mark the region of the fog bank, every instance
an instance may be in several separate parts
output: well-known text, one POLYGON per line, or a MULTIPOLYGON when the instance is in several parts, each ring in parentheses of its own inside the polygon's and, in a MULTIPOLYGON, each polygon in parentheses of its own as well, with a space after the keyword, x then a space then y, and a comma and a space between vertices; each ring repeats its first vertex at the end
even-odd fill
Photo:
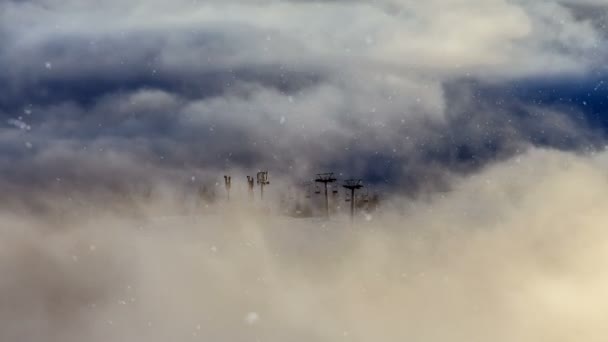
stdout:
MULTIPOLYGON (((0 340, 5 341, 337 341, 341 340, 360 341, 604 341, 607 334, 604 318, 608 303, 605 291, 608 281, 603 270, 608 260, 608 234, 605 229, 608 203, 607 155, 582 156, 537 150, 487 169, 473 177, 454 179, 450 192, 430 194, 417 200, 394 198, 378 212, 350 226, 340 217, 331 220, 295 219, 244 208, 219 206, 188 216, 158 215, 160 206, 166 210, 170 200, 139 203, 138 215, 131 215, 134 206, 116 210, 116 203, 81 217, 47 220, 44 213, 1 212, 0 234, 0 340)), ((186 205, 175 199, 174 208, 186 205)))

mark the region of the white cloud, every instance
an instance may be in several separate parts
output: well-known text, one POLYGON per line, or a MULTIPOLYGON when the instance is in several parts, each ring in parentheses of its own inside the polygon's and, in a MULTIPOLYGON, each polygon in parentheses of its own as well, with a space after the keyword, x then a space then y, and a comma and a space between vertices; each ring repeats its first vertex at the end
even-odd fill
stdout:
POLYGON ((341 339, 396 341, 416 340, 425 342, 487 340, 513 342, 585 338, 592 342, 604 340, 607 278, 602 270, 608 259, 606 230, 608 190, 605 173, 608 159, 605 153, 589 158, 548 151, 535 150, 466 179, 454 180, 455 190, 421 200, 397 199, 369 222, 360 217, 353 228, 343 216, 326 223, 257 213, 245 208, 193 207, 182 197, 161 196, 133 203, 126 199, 108 201, 101 195, 95 199, 94 211, 87 211, 78 198, 38 197, 49 205, 51 211, 0 210, 0 270, 12 276, 0 278, 0 338, 67 342, 121 340, 157 342, 170 340, 271 341, 335 341, 341 339), (169 212, 197 215, 179 217, 169 212), (51 213, 62 212, 60 221, 51 213))
MULTIPOLYGON (((388 154, 402 161, 409 158, 421 160, 428 149, 436 149, 445 136, 462 135, 484 145, 488 139, 488 123, 501 122, 500 132, 514 131, 505 145, 526 145, 530 140, 517 124, 510 126, 510 106, 490 106, 472 92, 460 92, 470 98, 450 97, 445 90, 446 85, 467 78, 492 84, 533 77, 581 75, 599 66, 607 52, 601 30, 592 22, 573 13, 572 5, 556 1, 457 0, 397 1, 173 1, 108 1, 104 2, 51 0, 2 3, 0 27, 9 47, 0 52, 0 63, 12 66, 0 72, 0 78, 10 85, 4 96, 21 110, 24 103, 41 102, 37 107, 38 118, 49 118, 38 125, 38 134, 77 136, 89 136, 104 141, 116 138, 118 145, 131 136, 168 145, 147 147, 151 151, 177 149, 174 155, 187 157, 192 145, 205 142, 210 155, 248 154, 266 164, 280 159, 281 166, 295 159, 310 165, 339 158, 356 159, 388 154), (452 120, 463 113, 470 114, 479 129, 453 133, 452 120), (40 72, 45 61, 52 61, 52 72, 40 72), (472 108, 459 108, 463 102, 472 108)), ((583 137, 589 133, 551 107, 541 121, 554 137, 564 131, 583 137), (553 121, 562 129, 552 131, 553 121)), ((460 144, 446 140, 443 144, 460 144)), ((516 114, 514 121, 523 122, 516 114)))

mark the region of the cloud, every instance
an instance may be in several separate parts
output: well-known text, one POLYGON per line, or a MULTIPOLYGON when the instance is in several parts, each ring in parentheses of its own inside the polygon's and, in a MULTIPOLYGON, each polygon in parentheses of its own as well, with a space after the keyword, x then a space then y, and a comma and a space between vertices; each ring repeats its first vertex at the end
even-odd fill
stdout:
POLYGON ((123 1, 27 0, 0 2, 0 192, 0 272, 11 275, 0 280, 0 340, 90 341, 247 340, 335 341, 342 339, 397 341, 472 341, 602 340, 606 281, 598 267, 605 258, 605 129, 606 32, 604 1, 460 0, 297 1, 293 0, 123 1), (272 182, 266 195, 274 201, 317 172, 332 170, 341 178, 362 177, 370 187, 384 191, 381 211, 359 219, 358 227, 345 227, 343 211, 333 221, 297 220, 213 201, 223 193, 220 176, 229 172, 235 180, 233 202, 245 199, 244 176, 270 169, 272 182))
MULTIPOLYGON (((486 163, 526 150, 530 146, 549 146, 570 151, 601 147, 601 134, 582 118, 592 114, 587 108, 564 110, 563 106, 539 104, 537 98, 513 89, 540 80, 559 77, 568 81, 601 70, 606 47, 604 31, 580 4, 551 1, 544 2, 491 0, 481 4, 471 1, 206 1, 201 3, 144 1, 98 3, 52 0, 2 2, 0 32, 5 43, 0 51, 1 114, 6 124, 0 132, 8 157, 2 166, 3 178, 26 185, 29 180, 16 175, 52 180, 44 174, 32 176, 31 165, 62 149, 64 157, 72 155, 70 165, 78 165, 80 157, 97 161, 101 171, 114 159, 104 159, 107 151, 140 165, 151 164, 164 175, 182 169, 186 180, 195 170, 248 169, 268 168, 300 178, 325 168, 383 182, 405 179, 403 186, 415 189, 430 173, 438 183, 445 172, 471 172, 486 163), (27 132, 15 132, 17 121, 32 128, 27 132), (498 89, 504 93, 499 96, 490 94, 498 89)), ((72 172, 58 169, 64 180, 72 172)), ((88 182, 94 184, 99 181, 92 176, 88 182)))
MULTIPOLYGON (((170 217, 166 212, 183 209, 186 201, 156 198, 136 204, 122 200, 123 212, 99 196, 95 212, 57 221, 46 214, 2 210, 0 270, 11 275, 0 280, 0 336, 2 340, 99 341, 128 339, 135 341, 254 340, 333 341, 337 339, 380 340, 461 341, 492 339, 499 341, 523 341, 583 337, 600 342, 604 329, 606 276, 599 269, 606 259, 605 207, 606 203, 606 153, 585 157, 545 150, 534 150, 483 170, 474 176, 452 180, 453 190, 414 201, 400 197, 354 227, 344 226, 343 216, 323 225, 313 220, 295 220, 269 214, 263 215, 234 205, 227 213, 220 207, 209 208, 205 216, 170 217)), ((52 196, 52 206, 74 208, 74 203, 52 196)), ((200 213, 201 207, 192 209, 191 213, 200 213)))

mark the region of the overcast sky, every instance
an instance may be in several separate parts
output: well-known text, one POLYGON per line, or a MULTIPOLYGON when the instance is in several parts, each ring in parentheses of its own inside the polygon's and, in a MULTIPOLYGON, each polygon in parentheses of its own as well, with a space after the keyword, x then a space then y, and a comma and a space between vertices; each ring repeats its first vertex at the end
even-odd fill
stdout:
POLYGON ((235 168, 251 173, 260 168, 299 179, 328 169, 375 183, 392 182, 410 190, 437 181, 446 173, 469 173, 488 163, 540 146, 576 152, 603 148, 608 120, 605 115, 608 87, 606 60, 608 53, 608 2, 604 0, 423 0, 326 0, 240 0, 171 1, 7 0, 0 2, 0 170, 4 183, 29 187, 61 182, 86 186, 157 177, 187 179, 194 173, 222 173, 235 168))

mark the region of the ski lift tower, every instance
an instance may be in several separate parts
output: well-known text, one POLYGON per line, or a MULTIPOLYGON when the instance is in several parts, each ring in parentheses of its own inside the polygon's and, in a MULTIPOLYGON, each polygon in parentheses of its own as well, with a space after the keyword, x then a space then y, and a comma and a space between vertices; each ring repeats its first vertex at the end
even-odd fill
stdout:
POLYGON ((254 199, 254 178, 250 176, 247 176, 248 188, 249 197, 252 202, 254 199))
POLYGON ((351 223, 354 222, 355 200, 355 191, 359 189, 363 188, 362 182, 361 180, 349 179, 351 180, 346 180, 343 185, 344 188, 351 190, 351 208, 350 213, 351 219, 351 223))
POLYGON ((225 188, 227 193, 227 199, 229 202, 230 198, 231 180, 231 176, 224 175, 225 184, 225 188))
POLYGON ((264 196, 264 186, 265 186, 269 184, 268 177, 268 171, 261 171, 257 173, 257 182, 260 186, 261 190, 261 200, 263 200, 264 196))
POLYGON ((325 214, 326 218, 329 218, 329 210, 328 189, 328 183, 332 183, 336 181, 337 181, 337 179, 333 177, 333 173, 320 173, 322 174, 317 174, 317 179, 316 177, 315 182, 324 184, 325 206, 325 214))

